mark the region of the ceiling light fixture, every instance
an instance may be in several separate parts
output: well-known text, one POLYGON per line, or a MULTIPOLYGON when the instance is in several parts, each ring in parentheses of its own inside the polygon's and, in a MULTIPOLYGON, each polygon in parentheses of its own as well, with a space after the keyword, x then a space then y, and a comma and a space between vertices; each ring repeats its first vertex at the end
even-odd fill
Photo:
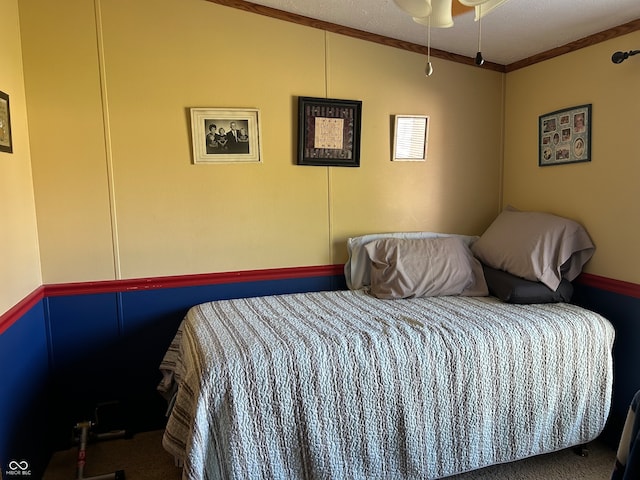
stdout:
MULTIPOLYGON (((428 56, 427 71, 433 71, 430 67, 430 30, 431 26, 438 28, 448 28, 454 25, 452 10, 452 0, 394 0, 397 6, 402 10, 413 17, 414 21, 423 25, 426 25, 429 30, 428 37, 428 56)), ((475 8, 475 21, 479 21, 478 36, 478 51, 475 58, 474 63, 479 66, 483 64, 484 60, 481 53, 481 19, 493 10, 504 3, 509 0, 457 0, 464 6, 475 8)))
POLYGON ((640 50, 633 50, 628 52, 624 52, 618 51, 613 54, 611 59, 613 63, 617 64, 621 63, 629 57, 640 53, 640 50))

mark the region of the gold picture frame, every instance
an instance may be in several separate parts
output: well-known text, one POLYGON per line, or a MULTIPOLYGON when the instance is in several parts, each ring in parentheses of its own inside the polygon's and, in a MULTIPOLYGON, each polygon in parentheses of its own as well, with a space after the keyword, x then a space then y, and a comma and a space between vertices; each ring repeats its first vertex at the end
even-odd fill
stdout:
POLYGON ((260 129, 260 113, 259 109, 229 108, 190 108, 193 158, 194 164, 262 163, 260 129))

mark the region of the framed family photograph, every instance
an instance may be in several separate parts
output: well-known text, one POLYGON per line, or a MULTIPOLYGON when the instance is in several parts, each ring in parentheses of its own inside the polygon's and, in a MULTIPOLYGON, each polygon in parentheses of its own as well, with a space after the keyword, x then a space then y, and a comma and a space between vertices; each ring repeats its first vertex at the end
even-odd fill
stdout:
POLYGON ((428 137, 429 117, 424 115, 395 115, 394 124, 394 128, 392 161, 426 161, 427 153, 428 137))
POLYGON ((193 159, 194 164, 205 163, 240 163, 261 162, 260 118, 259 109, 221 108, 190 108, 191 120, 193 159))
POLYGON ((298 165, 360 167, 360 146, 362 102, 357 100, 348 100, 305 97, 298 97, 298 165))
POLYGON ((546 166, 591 161, 591 141, 592 107, 591 103, 552 112, 539 117, 539 166, 546 166))
POLYGON ((0 152, 13 153, 11 127, 9 100, 9 95, 1 91, 0 92, 0 152))

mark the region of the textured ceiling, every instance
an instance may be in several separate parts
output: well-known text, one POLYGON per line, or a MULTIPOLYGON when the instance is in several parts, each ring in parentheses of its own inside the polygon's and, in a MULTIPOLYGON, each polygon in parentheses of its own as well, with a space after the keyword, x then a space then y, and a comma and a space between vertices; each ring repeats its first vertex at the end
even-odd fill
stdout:
MULTIPOLYGON (((482 54, 487 61, 507 65, 515 62, 640 18, 640 0, 510 0, 482 19, 482 54)), ((416 23, 391 0, 249 0, 253 3, 413 43, 426 45, 427 35, 425 27, 416 23)), ((453 27, 445 29, 431 28, 431 47, 437 49, 474 58, 478 45, 478 25, 474 20, 474 12, 469 12, 455 17, 453 27)), ((640 49, 640 45, 629 45, 628 49, 640 49)))

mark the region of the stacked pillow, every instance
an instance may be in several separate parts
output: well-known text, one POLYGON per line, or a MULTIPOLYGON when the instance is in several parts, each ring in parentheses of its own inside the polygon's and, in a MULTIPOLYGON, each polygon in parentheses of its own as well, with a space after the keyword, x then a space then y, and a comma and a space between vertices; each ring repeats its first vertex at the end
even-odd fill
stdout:
POLYGON ((544 284, 540 282, 535 282, 521 278, 504 271, 496 269, 483 265, 483 271, 488 288, 490 294, 508 303, 521 304, 531 304, 565 302, 570 302, 573 292, 573 285, 566 279, 562 279, 557 289, 554 291, 544 284))
POLYGON ((569 302, 573 292, 572 282, 580 273, 584 265, 593 255, 595 247, 586 231, 578 222, 543 212, 525 212, 507 207, 480 237, 425 232, 380 234, 350 238, 347 244, 349 259, 344 268, 348 287, 354 289, 368 287, 371 294, 380 298, 405 298, 444 295, 482 296, 490 294, 510 303, 534 303, 569 302))
POLYGON ((580 274, 584 265, 593 255, 595 247, 584 227, 575 221, 543 212, 526 212, 507 207, 495 220, 471 248, 472 252, 485 266, 484 272, 490 292, 501 299, 515 303, 545 303, 563 301, 569 301, 573 292, 573 288, 570 283, 580 274))

